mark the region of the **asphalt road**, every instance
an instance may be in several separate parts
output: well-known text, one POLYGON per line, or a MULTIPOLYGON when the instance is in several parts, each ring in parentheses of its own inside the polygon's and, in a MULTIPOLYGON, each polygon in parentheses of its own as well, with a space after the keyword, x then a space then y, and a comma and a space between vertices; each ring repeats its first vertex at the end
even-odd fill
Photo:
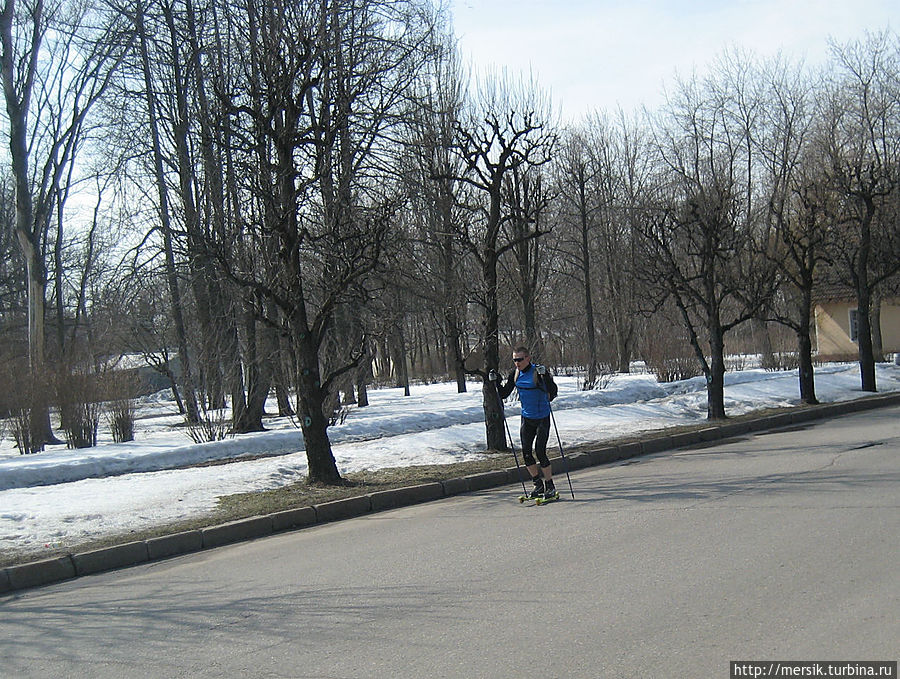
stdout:
POLYGON ((519 506, 512 486, 359 518, 0 597, 0 677, 275 677, 320 678, 443 677, 728 678, 730 660, 897 660, 900 635, 900 577, 898 567, 900 520, 900 408, 892 407, 712 446, 672 452, 572 474, 577 497, 543 507, 519 506))

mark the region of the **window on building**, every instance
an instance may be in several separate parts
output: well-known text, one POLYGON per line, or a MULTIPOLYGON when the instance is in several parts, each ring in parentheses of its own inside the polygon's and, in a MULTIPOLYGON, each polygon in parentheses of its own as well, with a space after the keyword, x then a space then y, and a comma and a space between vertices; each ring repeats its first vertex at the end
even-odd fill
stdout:
POLYGON ((850 339, 854 342, 858 342, 858 309, 850 309, 849 314, 850 335, 850 339))

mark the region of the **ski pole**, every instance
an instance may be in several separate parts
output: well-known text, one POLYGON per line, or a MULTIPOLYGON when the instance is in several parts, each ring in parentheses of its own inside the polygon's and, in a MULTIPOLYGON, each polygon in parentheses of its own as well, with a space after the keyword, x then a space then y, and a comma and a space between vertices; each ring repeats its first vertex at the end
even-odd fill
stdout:
POLYGON ((494 371, 490 371, 489 376, 489 380, 494 383, 495 391, 500 409, 502 418, 504 422, 505 431, 509 441, 509 444, 514 456, 518 475, 522 484, 524 495, 528 492, 521 474, 521 470, 512 437, 505 414, 505 408, 499 393, 496 388, 497 375, 494 371))
POLYGON ((567 479, 571 494, 573 499, 575 498, 569 473, 568 466, 568 461, 564 451, 554 414, 550 406, 550 414, 553 424, 564 465, 564 469, 567 479))
MULTIPOLYGON (((563 463, 564 471, 566 475, 572 498, 575 499, 574 492, 569 474, 568 464, 568 460, 565 454, 558 428, 552 408, 550 404, 549 392, 545 387, 544 390, 548 397, 548 406, 552 423, 554 427, 563 463)), ((544 375, 546 372, 546 368, 540 365, 537 369, 540 375, 544 375)))

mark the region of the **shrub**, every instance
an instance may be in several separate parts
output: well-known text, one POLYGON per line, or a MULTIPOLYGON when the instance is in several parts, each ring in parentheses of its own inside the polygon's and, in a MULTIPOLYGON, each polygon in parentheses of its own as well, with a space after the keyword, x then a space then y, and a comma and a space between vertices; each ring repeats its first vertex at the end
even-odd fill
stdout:
POLYGON ((113 370, 104 374, 103 385, 104 397, 106 401, 106 419, 111 431, 114 442, 120 443, 134 440, 134 427, 136 415, 135 397, 139 390, 139 380, 135 371, 113 370))
POLYGON ((203 407, 201 411, 199 421, 195 423, 188 423, 188 434, 196 444, 223 440, 229 435, 233 436, 231 425, 231 420, 226 409, 222 408, 216 409, 211 409, 203 407))
POLYGON ((107 410, 107 419, 114 442, 119 443, 134 441, 134 427, 136 412, 134 399, 118 399, 108 403, 107 410))
POLYGON ((13 436, 20 454, 25 455, 37 452, 42 448, 35 448, 35 438, 32 431, 31 424, 31 415, 29 409, 18 409, 13 411, 11 420, 13 436))
POLYGON ((653 373, 659 382, 671 382, 691 378, 703 373, 690 342, 678 332, 672 332, 682 326, 671 321, 665 313, 660 313, 648 320, 641 344, 641 354, 648 370, 653 373))
POLYGON ((60 416, 60 423, 65 435, 68 447, 78 449, 96 446, 97 440, 97 432, 102 408, 98 391, 97 375, 86 370, 75 369, 60 373, 57 377, 57 394, 60 416))

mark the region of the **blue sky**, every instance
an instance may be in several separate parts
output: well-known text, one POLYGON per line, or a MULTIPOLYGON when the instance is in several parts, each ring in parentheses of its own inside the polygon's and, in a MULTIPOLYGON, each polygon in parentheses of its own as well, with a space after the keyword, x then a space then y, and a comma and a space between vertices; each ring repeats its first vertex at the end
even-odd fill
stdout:
POLYGON ((619 0, 553 2, 530 0, 451 0, 454 24, 463 57, 477 70, 497 67, 527 73, 530 69, 541 84, 549 89, 557 110, 565 119, 577 118, 595 108, 611 110, 620 105, 627 111, 645 104, 653 108, 662 102, 663 85, 673 83, 675 73, 701 72, 727 47, 738 47, 766 57, 778 52, 816 64, 827 58, 829 36, 840 42, 863 37, 866 30, 900 29, 900 4, 895 0, 739 0, 715 2, 708 0, 619 0))

